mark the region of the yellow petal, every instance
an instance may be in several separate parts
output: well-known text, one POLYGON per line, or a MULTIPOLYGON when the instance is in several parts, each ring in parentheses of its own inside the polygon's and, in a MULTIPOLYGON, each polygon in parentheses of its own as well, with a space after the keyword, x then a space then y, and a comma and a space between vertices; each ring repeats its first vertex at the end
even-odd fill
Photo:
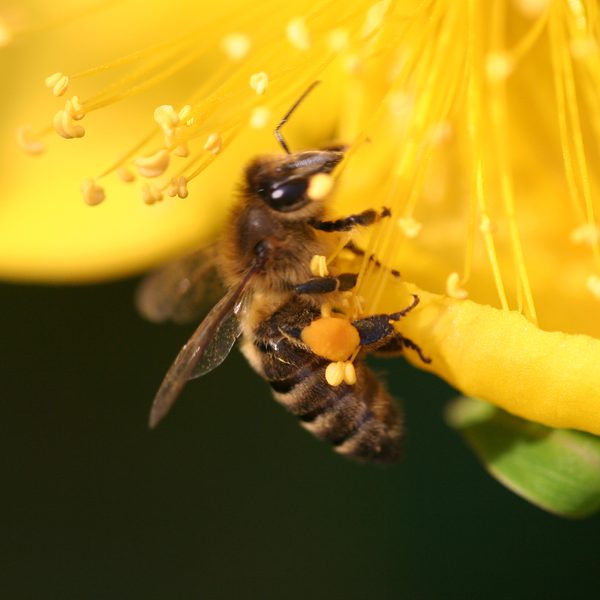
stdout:
POLYGON ((403 334, 415 341, 432 360, 431 365, 425 365, 409 351, 406 357, 415 365, 436 373, 465 394, 486 400, 518 416, 556 428, 572 428, 600 435, 600 340, 584 335, 574 335, 540 330, 517 312, 497 309, 465 300, 458 300, 417 290, 422 304, 402 322, 400 328, 403 334))

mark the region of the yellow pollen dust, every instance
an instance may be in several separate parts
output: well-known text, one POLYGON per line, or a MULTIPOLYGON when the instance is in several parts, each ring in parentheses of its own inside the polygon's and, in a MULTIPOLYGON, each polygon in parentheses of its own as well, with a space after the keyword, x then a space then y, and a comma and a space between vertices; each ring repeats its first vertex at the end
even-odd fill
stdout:
POLYGON ((339 317, 323 317, 315 320, 302 330, 301 339, 316 355, 321 356, 335 362, 348 360, 358 348, 360 344, 360 339, 358 331, 347 319, 339 317))
POLYGON ((261 129, 265 127, 269 122, 271 117, 271 112, 269 108, 265 106, 258 106, 253 109, 250 116, 249 123, 252 128, 257 129, 261 129))
POLYGON ((40 155, 45 149, 44 145, 33 131, 30 126, 20 126, 16 132, 16 140, 19 147, 26 152, 32 155, 40 155))
POLYGON ((45 84, 47 88, 51 90, 54 96, 58 97, 63 95, 66 91, 68 87, 69 83, 69 77, 61 72, 57 72, 52 74, 45 79, 45 84))
POLYGON ((337 387, 343 383, 350 385, 354 385, 356 382, 356 373, 354 365, 351 361, 340 362, 331 362, 327 367, 325 373, 325 378, 328 384, 333 387, 337 387))
POLYGON ((220 135, 215 133, 211 133, 207 139, 204 145, 204 149, 211 152, 216 155, 220 151, 222 147, 222 139, 220 135))
POLYGON ((399 227, 403 233, 406 237, 412 239, 416 238, 419 234, 422 228, 422 224, 414 219, 413 217, 402 217, 404 218, 399 218, 397 222, 399 227))
POLYGON ((268 75, 264 71, 260 71, 251 75, 249 80, 250 86, 258 95, 263 95, 268 87, 269 79, 268 75))
POLYGON ((459 273, 453 272, 447 277, 446 284, 446 292, 448 296, 455 299, 462 300, 468 298, 468 293, 465 289, 461 287, 459 273))
POLYGON ((236 32, 228 34, 224 37, 221 43, 221 49, 231 60, 238 61, 244 58, 249 53, 251 46, 251 40, 249 36, 243 33, 236 32))
POLYGON ((593 295, 597 300, 600 300, 600 277, 595 274, 588 276, 586 283, 588 289, 593 295))
POLYGON ((148 205, 152 205, 157 202, 161 201, 163 196, 160 190, 154 185, 149 183, 145 183, 142 187, 142 198, 144 203, 148 205))
POLYGON ((182 175, 181 176, 172 178, 167 191, 168 196, 173 197, 177 196, 182 199, 188 196, 187 182, 187 178, 182 175))
POLYGON ((80 187, 84 202, 90 206, 95 206, 103 202, 105 198, 105 190, 92 179, 88 178, 83 181, 82 182, 80 187))
POLYGON ((307 196, 312 200, 320 200, 326 197, 326 196, 332 189, 334 180, 332 176, 325 173, 319 173, 311 177, 307 191, 307 196))
POLYGON ((135 158, 133 162, 141 176, 148 178, 158 177, 164 173, 168 167, 170 162, 170 156, 167 150, 162 149, 149 156, 135 158))
POLYGON ((291 45, 300 50, 308 50, 311 44, 310 35, 304 19, 303 17, 296 17, 287 24, 286 31, 287 38, 291 45))
POLYGON ((310 262, 310 270, 313 275, 319 277, 326 277, 329 273, 328 274, 327 260, 325 256, 319 255, 314 255, 310 262))
POLYGON ((507 78, 512 73, 514 66, 513 60, 509 54, 501 52, 492 52, 487 55, 485 66, 487 78, 492 83, 501 81, 507 78))

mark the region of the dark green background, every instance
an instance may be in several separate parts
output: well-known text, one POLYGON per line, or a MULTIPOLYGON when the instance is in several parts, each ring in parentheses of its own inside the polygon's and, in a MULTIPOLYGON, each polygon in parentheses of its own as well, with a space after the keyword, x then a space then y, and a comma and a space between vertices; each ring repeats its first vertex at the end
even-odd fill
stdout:
POLYGON ((574 523, 545 514, 504 490, 482 470, 460 439, 443 424, 441 409, 454 392, 442 383, 397 361, 375 365, 387 371, 392 394, 404 398, 409 427, 406 460, 390 469, 356 465, 337 456, 305 432, 270 397, 268 386, 251 372, 237 351, 216 372, 190 384, 173 413, 155 433, 145 429, 148 409, 159 380, 192 329, 149 325, 136 316, 131 299, 135 281, 103 286, 72 288, 1 287, 2 377, 1 459, 2 463, 2 598, 119 599, 255 598, 264 599, 344 598, 349 599, 580 598, 597 596, 600 579, 600 518, 574 523))

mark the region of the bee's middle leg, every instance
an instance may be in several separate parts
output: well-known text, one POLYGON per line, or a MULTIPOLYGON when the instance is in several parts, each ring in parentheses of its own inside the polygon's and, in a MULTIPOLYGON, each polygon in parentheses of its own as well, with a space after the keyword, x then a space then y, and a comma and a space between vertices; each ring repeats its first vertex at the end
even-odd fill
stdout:
POLYGON ((343 273, 337 276, 314 277, 302 283, 298 284, 294 287, 294 291, 299 294, 324 294, 338 291, 339 292, 347 291, 353 289, 357 283, 358 274, 354 273, 343 273))

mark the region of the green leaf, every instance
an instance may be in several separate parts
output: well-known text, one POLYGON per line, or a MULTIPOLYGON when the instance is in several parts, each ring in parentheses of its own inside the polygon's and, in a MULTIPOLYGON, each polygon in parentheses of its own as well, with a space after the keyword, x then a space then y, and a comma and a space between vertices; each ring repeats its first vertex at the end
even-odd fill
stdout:
POLYGON ((461 397, 450 403, 446 414, 447 422, 461 433, 490 473, 510 490, 543 509, 558 515, 571 518, 587 517, 600 509, 600 437, 574 430, 554 429, 513 416, 487 403, 471 398, 461 397))

